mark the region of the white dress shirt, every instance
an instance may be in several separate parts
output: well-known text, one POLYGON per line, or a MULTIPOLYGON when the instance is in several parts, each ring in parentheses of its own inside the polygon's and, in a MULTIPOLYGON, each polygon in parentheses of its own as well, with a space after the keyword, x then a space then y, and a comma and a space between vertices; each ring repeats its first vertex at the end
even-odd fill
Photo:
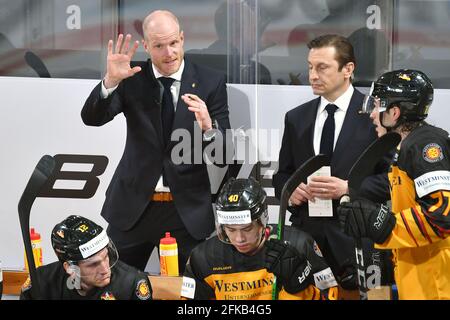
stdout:
MULTIPOLYGON (((183 60, 178 71, 166 77, 174 78, 175 80, 170 88, 173 100, 173 102, 176 112, 176 108, 178 100, 181 84, 181 79, 185 64, 183 60)), ((155 188, 155 192, 170 192, 170 189, 166 186, 163 185, 162 174, 159 179, 155 188)), ((101 94, 102 98, 107 98, 118 86, 112 88, 106 89, 102 80, 101 90, 101 94)), ((152 64, 153 72, 156 78, 164 77, 157 69, 153 63, 152 64)))
POLYGON ((328 114, 325 108, 328 104, 335 104, 338 108, 334 114, 335 124, 335 129, 333 149, 336 145, 337 140, 341 131, 345 117, 347 111, 354 91, 354 88, 351 84, 346 91, 337 99, 333 103, 332 101, 328 101, 323 97, 321 97, 315 123, 313 143, 314 149, 316 155, 320 153, 320 145, 323 128, 326 120, 328 116, 328 114))

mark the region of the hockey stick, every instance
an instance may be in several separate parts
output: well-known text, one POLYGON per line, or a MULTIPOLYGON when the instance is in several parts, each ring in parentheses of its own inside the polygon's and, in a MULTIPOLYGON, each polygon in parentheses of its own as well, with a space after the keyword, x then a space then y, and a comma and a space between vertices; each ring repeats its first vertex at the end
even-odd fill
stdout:
POLYGON ((27 51, 24 56, 24 58, 27 63, 37 74, 40 78, 51 78, 51 76, 47 68, 40 57, 39 57, 34 53, 30 51, 27 51))
POLYGON ((30 234, 30 222, 29 224, 31 208, 40 191, 51 175, 55 166, 55 162, 54 158, 48 155, 44 155, 40 160, 34 170, 19 201, 18 208, 19 218, 25 249, 27 261, 28 261, 29 271, 32 283, 32 296, 39 298, 39 279, 37 278, 36 269, 31 243, 30 234))
MULTIPOLYGON (((293 192, 301 182, 307 182, 307 178, 312 174, 322 167, 329 164, 329 160, 327 156, 321 154, 310 158, 297 169, 290 177, 283 186, 280 198, 279 219, 277 227, 277 239, 283 241, 284 235, 284 228, 285 224, 286 214, 288 203, 290 197, 293 192)), ((272 292, 272 300, 278 300, 279 286, 277 283, 275 275, 274 280, 272 292)))
MULTIPOLYGON (((400 142, 401 138, 399 134, 394 132, 390 132, 382 136, 370 144, 359 157, 350 170, 348 177, 348 184, 349 194, 342 197, 339 203, 350 202, 350 200, 358 197, 360 187, 363 181, 367 176, 371 175, 376 165, 380 160, 384 156, 390 151, 394 149, 400 142)), ((358 271, 358 283, 360 296, 360 300, 367 300, 367 291, 368 291, 365 274, 365 270, 363 257, 362 242, 362 238, 355 238, 355 252, 358 271)))

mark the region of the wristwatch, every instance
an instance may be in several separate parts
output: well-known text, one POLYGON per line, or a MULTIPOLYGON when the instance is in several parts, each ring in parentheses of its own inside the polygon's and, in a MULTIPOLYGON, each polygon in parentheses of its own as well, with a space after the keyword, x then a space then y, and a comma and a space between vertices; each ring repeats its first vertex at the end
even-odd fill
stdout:
POLYGON ((203 140, 206 141, 211 141, 216 136, 216 132, 217 132, 219 126, 217 121, 216 119, 212 119, 212 128, 208 130, 203 133, 203 140))

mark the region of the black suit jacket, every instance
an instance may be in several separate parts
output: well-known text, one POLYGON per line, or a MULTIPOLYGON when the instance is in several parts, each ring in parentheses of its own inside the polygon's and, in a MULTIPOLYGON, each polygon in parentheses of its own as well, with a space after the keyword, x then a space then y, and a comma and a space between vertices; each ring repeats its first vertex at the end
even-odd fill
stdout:
MULTIPOLYGON (((314 131, 316 116, 320 101, 319 97, 295 108, 286 113, 285 118, 285 125, 281 148, 279 155, 279 168, 273 179, 273 184, 276 196, 280 198, 282 187, 295 170, 307 160, 315 155, 313 144, 314 131)), ((355 89, 348 108, 341 131, 338 138, 331 161, 331 175, 346 180, 349 172, 352 166, 367 146, 377 138, 375 128, 369 116, 358 114, 363 101, 364 95, 355 89)), ((385 200, 388 195, 389 190, 385 190, 384 187, 388 188, 387 180, 378 175, 365 180, 362 186, 361 192, 374 201, 378 201, 385 200)))
MULTIPOLYGON (((161 104, 163 88, 155 78, 152 69, 150 59, 146 62, 137 62, 133 64, 141 66, 142 70, 133 76, 122 81, 113 93, 105 99, 100 98, 101 82, 96 86, 86 101, 81 113, 85 125, 100 126, 110 121, 119 113, 123 113, 127 123, 127 133, 125 149, 108 188, 101 215, 114 227, 124 231, 131 229, 140 218, 148 204, 164 168, 168 184, 174 199, 174 204, 189 233, 196 239, 204 239, 214 230, 214 217, 212 209, 210 183, 206 165, 202 160, 200 164, 190 163, 175 164, 171 159, 171 151, 178 142, 173 140, 164 148, 161 120, 161 104)), ((211 118, 216 119, 222 132, 230 128, 225 75, 194 64, 185 59, 185 66, 182 76, 179 96, 188 93, 197 94, 206 104, 211 118)), ((180 97, 177 106, 172 130, 183 129, 190 134, 190 147, 183 150, 183 156, 193 159, 196 151, 201 153, 206 143, 201 143, 202 136, 193 112, 189 111, 186 105, 180 97), (194 138, 194 126, 197 126, 197 136, 194 138)))
MULTIPOLYGON (((307 160, 315 155, 313 143, 315 121, 320 101, 319 97, 295 108, 286 113, 284 132, 279 157, 279 169, 272 179, 276 197, 280 198, 281 192, 284 185, 293 172, 307 160)), ((367 146, 377 138, 376 131, 368 115, 357 114, 363 102, 364 95, 355 89, 348 108, 341 131, 336 144, 331 161, 331 175, 346 180, 352 166, 367 146)), ((334 272, 344 264, 346 257, 353 257, 353 240, 344 234, 339 232, 338 220, 335 213, 332 218, 317 218, 308 216, 308 204, 304 202, 301 206, 288 208, 292 214, 290 221, 295 225, 312 234, 321 246, 326 247, 330 246, 332 251, 337 250, 333 252, 337 261, 329 261, 334 272), (343 242, 335 241, 337 236, 343 242)), ((366 178, 360 190, 361 195, 374 201, 385 201, 389 196, 389 187, 387 177, 387 164, 380 162, 380 166, 374 171, 374 175, 366 178)), ((339 200, 333 200, 333 207, 335 212, 339 200)), ((325 253, 328 248, 323 248, 325 253)))

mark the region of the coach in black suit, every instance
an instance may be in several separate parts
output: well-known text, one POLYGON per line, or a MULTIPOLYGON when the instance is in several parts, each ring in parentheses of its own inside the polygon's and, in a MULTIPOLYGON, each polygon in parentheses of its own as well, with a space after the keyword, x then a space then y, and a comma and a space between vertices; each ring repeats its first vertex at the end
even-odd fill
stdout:
MULTIPOLYGON (((340 231, 338 220, 335 214, 331 217, 309 217, 308 201, 313 201, 317 198, 332 199, 334 213, 341 196, 348 193, 347 178, 350 169, 359 156, 370 143, 376 139, 376 132, 368 116, 357 114, 363 103, 364 95, 352 86, 351 79, 355 66, 353 48, 346 38, 335 35, 325 35, 312 40, 308 45, 310 52, 308 57, 309 69, 309 79, 314 93, 319 97, 295 108, 286 113, 284 133, 279 158, 279 168, 273 179, 276 196, 280 198, 282 187, 294 171, 312 156, 321 153, 330 155, 331 177, 315 177, 307 185, 303 183, 299 185, 290 197, 291 221, 293 225, 311 234, 318 243, 327 261, 343 287, 355 290, 357 282, 354 253, 354 241, 340 231), (329 151, 324 145, 326 138, 325 128, 331 107, 335 123, 329 151)), ((388 198, 388 184, 386 174, 378 174, 365 180, 362 191, 365 196, 375 201, 388 198)), ((370 251, 372 244, 365 242, 370 251)))
POLYGON ((214 218, 212 209, 210 185, 206 164, 202 158, 202 150, 209 143, 221 140, 217 137, 230 127, 229 123, 225 75, 185 61, 183 48, 184 36, 177 19, 171 12, 158 10, 149 14, 143 22, 144 46, 151 59, 146 62, 130 63, 140 42, 131 43, 131 35, 119 35, 114 51, 112 39, 108 44, 107 71, 103 80, 92 92, 85 103, 81 113, 84 124, 100 126, 110 121, 119 113, 123 113, 127 123, 127 135, 124 153, 107 190, 101 215, 109 222, 108 233, 117 246, 121 260, 140 269, 144 269, 153 248, 159 244, 159 239, 168 231, 177 239, 180 271, 182 272, 191 249, 214 230, 214 218), (179 146, 184 146, 180 152, 179 146))

